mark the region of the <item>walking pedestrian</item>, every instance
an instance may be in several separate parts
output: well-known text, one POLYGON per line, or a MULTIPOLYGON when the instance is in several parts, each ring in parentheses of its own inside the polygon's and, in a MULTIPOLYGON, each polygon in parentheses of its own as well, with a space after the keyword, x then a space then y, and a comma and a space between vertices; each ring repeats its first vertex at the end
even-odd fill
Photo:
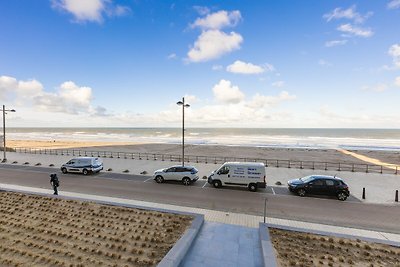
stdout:
POLYGON ((50 174, 50 183, 52 186, 54 191, 54 195, 58 195, 58 188, 60 184, 59 180, 56 174, 55 173, 51 173, 53 174, 50 174))

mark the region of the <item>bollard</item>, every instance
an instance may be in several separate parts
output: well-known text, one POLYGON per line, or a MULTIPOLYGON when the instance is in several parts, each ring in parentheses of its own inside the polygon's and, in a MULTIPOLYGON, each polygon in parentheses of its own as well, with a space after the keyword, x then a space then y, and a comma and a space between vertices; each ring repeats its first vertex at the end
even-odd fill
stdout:
POLYGON ((365 187, 363 187, 362 198, 363 199, 365 199, 365 187))
POLYGON ((266 208, 267 198, 265 198, 264 203, 264 223, 266 223, 266 208))
POLYGON ((398 202, 398 190, 396 190, 395 193, 395 202, 398 202))

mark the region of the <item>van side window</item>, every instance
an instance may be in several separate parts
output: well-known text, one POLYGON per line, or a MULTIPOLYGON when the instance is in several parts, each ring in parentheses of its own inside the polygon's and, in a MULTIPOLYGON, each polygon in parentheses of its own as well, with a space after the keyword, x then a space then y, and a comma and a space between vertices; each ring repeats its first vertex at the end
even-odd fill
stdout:
POLYGON ((219 170, 219 174, 228 174, 229 172, 229 167, 227 166, 225 166, 219 170))

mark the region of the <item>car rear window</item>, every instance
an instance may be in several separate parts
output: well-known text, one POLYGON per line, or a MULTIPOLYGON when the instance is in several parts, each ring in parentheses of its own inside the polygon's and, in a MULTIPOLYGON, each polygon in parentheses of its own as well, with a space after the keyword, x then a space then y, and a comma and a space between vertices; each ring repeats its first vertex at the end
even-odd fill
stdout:
POLYGON ((338 185, 332 180, 327 180, 329 179, 325 180, 327 186, 329 186, 338 185))

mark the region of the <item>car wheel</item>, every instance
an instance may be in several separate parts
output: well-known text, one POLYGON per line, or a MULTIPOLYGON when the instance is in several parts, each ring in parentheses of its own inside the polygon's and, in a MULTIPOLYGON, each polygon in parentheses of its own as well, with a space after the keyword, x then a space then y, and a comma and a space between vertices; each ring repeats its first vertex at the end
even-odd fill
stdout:
POLYGON ((159 183, 163 183, 164 181, 163 177, 160 175, 159 175, 155 177, 156 182, 159 183))
POLYGON ((305 189, 301 189, 303 188, 297 190, 297 194, 302 197, 303 197, 307 194, 306 193, 305 189))
POLYGON ((257 190, 257 185, 253 183, 251 183, 251 185, 250 183, 248 187, 249 191, 254 192, 258 191, 257 190))
POLYGON ((220 188, 222 185, 221 181, 217 180, 213 181, 213 186, 216 188, 220 188))
POLYGON ((345 201, 347 198, 348 197, 346 193, 342 192, 339 192, 337 195, 338 200, 345 201))
POLYGON ((61 170, 63 174, 66 174, 67 173, 67 169, 66 168, 62 168, 61 170))
POLYGON ((186 186, 190 185, 191 181, 190 178, 186 177, 185 176, 182 180, 182 183, 186 186))
POLYGON ((83 169, 83 173, 84 175, 88 175, 88 173, 89 173, 87 169, 83 169))

